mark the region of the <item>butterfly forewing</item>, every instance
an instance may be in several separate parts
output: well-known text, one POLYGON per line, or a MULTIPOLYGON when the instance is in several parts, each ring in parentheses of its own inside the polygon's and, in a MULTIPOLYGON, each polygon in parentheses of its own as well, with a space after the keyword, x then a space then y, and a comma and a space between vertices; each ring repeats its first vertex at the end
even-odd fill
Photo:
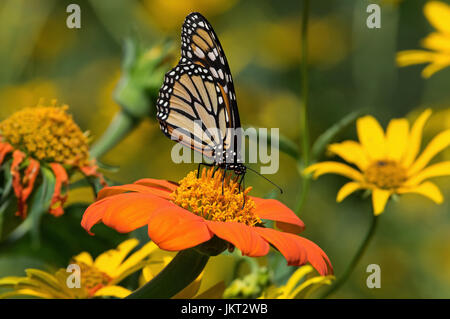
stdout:
POLYGON ((240 145, 236 136, 236 129, 240 127, 240 123, 231 74, 224 52, 216 35, 208 21, 198 13, 192 13, 187 16, 182 28, 182 56, 178 65, 166 74, 163 86, 161 87, 157 104, 157 115, 161 129, 165 135, 194 150, 200 152, 217 163, 229 162, 240 163, 240 154, 237 150, 240 145))
POLYGON ((240 121, 238 113, 234 88, 231 72, 225 54, 218 38, 212 27, 206 19, 200 13, 191 13, 186 18, 182 28, 182 47, 181 51, 182 57, 201 65, 208 69, 213 77, 218 83, 227 101, 225 101, 229 106, 232 119, 233 127, 240 127, 240 121))

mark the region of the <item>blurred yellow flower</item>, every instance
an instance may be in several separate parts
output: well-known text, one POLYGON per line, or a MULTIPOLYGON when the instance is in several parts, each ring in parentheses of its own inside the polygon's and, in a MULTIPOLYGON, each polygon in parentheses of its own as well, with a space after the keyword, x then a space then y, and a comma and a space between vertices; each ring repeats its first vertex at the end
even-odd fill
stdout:
POLYGON ((450 129, 445 130, 434 137, 419 156, 423 128, 432 111, 427 108, 418 118, 410 129, 408 121, 404 118, 391 120, 387 128, 386 135, 376 119, 371 116, 365 116, 357 120, 357 131, 360 143, 353 141, 345 141, 341 143, 332 144, 328 147, 330 152, 337 155, 349 163, 355 165, 359 170, 339 162, 328 161, 314 164, 305 169, 305 173, 313 173, 314 179, 326 173, 338 174, 354 180, 342 186, 337 195, 337 201, 340 202, 350 194, 361 189, 371 190, 374 214, 379 215, 384 211, 386 203, 392 194, 416 193, 427 197, 439 204, 443 202, 443 195, 438 187, 427 179, 440 176, 450 175, 450 161, 445 161, 427 166, 433 157, 450 145, 450 129))
POLYGON ((266 289, 260 299, 306 299, 312 295, 312 293, 322 286, 331 284, 335 277, 331 275, 323 276, 311 276, 315 269, 309 265, 301 266, 294 272, 285 285, 280 287, 272 286, 266 289))
MULTIPOLYGON (((301 58, 301 47, 300 38, 301 22, 299 17, 272 21, 250 21, 243 25, 231 25, 219 35, 228 58, 233 75, 239 74, 249 63, 256 63, 262 66, 273 70, 288 69, 298 64, 301 58)), ((311 19, 308 29, 308 59, 311 64, 323 68, 329 68, 339 63, 349 54, 349 42, 348 33, 343 22, 339 18, 330 15, 325 17, 311 19)))
POLYGON ((427 50, 411 50, 401 51, 397 53, 397 65, 401 67, 418 64, 431 63, 423 69, 422 74, 423 78, 429 78, 435 73, 449 66, 450 66, 450 6, 445 3, 437 1, 430 1, 425 4, 424 9, 424 14, 430 23, 437 31, 430 34, 422 40, 421 45, 427 50))
POLYGON ((94 260, 88 252, 83 252, 73 258, 71 264, 77 264, 80 268, 80 273, 81 283, 79 288, 70 288, 67 283, 72 273, 63 268, 60 269, 54 273, 50 273, 36 269, 26 269, 27 277, 7 277, 0 279, 0 288, 13 288, 13 290, 0 295, 0 298, 8 298, 18 296, 26 296, 50 299, 81 299, 99 297, 114 297, 121 298, 125 297, 131 293, 131 291, 117 284, 131 274, 137 271, 150 262, 158 262, 153 261, 148 258, 151 253, 160 249, 153 243, 148 243, 134 253, 129 255, 132 250, 139 244, 138 240, 134 239, 130 239, 123 242, 115 249, 109 250, 101 254, 94 260))
POLYGON ((4 86, 0 90, 0 119, 2 119, 19 109, 33 105, 36 105, 41 99, 50 100, 55 98, 59 99, 61 97, 60 90, 57 84, 49 80, 43 79, 37 79, 21 84, 4 86))
MULTIPOLYGON (((17 202, 17 208, 16 215, 25 219, 28 212, 28 204, 34 190, 38 187, 35 182, 45 175, 41 171, 43 167, 51 169, 55 184, 51 200, 50 206, 43 208, 55 216, 61 216, 64 212, 62 207, 67 198, 66 192, 69 182, 69 176, 76 171, 82 172, 86 177, 96 177, 102 185, 106 184, 102 175, 97 172, 97 166, 95 160, 89 160, 88 138, 74 121, 71 115, 67 113, 68 105, 56 106, 56 100, 53 100, 50 106, 39 104, 35 107, 28 107, 14 113, 0 123, 0 164, 4 171, 8 171, 12 178, 12 186, 17 202)), ((40 199, 40 202, 45 203, 47 199, 40 199)), ((7 196, 6 192, 3 196, 7 196)))

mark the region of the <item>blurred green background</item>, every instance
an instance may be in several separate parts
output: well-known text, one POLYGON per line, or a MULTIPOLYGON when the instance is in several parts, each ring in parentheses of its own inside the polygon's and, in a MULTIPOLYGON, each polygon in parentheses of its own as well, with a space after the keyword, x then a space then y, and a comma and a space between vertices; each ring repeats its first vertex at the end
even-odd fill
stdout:
MULTIPOLYGON (((112 94, 121 74, 122 47, 125 37, 134 35, 147 46, 171 38, 179 52, 181 23, 189 12, 198 11, 205 15, 214 27, 224 47, 233 75, 242 124, 260 127, 279 127, 282 134, 299 143, 301 34, 302 1, 248 0, 143 0, 77 1, 81 8, 81 29, 67 29, 66 24, 66 7, 75 1, 51 1, 2 0, 0 4, 0 120, 23 107, 36 105, 40 98, 67 103, 76 121, 83 130, 89 130, 94 140, 100 137, 114 115, 120 108, 113 100, 112 94)), ((426 127, 425 143, 439 131, 450 127, 450 69, 443 70, 425 81, 420 75, 422 65, 399 69, 395 64, 396 51, 419 48, 419 40, 433 30, 423 15, 424 0, 407 1, 324 0, 311 2, 309 28, 309 70, 310 88, 309 123, 313 140, 334 123, 352 111, 362 109, 378 118, 385 128, 390 118, 409 116, 412 120, 423 107, 431 107, 435 112, 426 127), (382 29, 367 29, 366 24, 368 3, 380 3, 382 10, 382 29)), ((381 218, 378 231, 366 254, 347 283, 332 297, 351 298, 450 298, 450 217, 448 200, 439 206, 420 196, 406 195, 398 202, 391 201, 381 218), (366 288, 366 266, 373 263, 381 266, 381 289, 366 288)), ((304 235, 318 244, 331 258, 337 277, 345 269, 369 227, 371 210, 371 202, 355 194, 339 205, 335 201, 337 190, 346 182, 344 178, 328 175, 312 183, 311 191, 301 216, 307 227, 304 235)), ((8 275, 23 275, 23 269, 29 267, 53 268, 65 266, 72 255, 84 250, 97 254, 112 247, 110 242, 102 242, 101 237, 90 237, 79 226, 80 215, 68 213, 59 219, 46 215, 42 229, 43 239, 39 247, 31 247, 27 241, 0 247, 0 277, 8 275)), ((126 183, 145 177, 178 180, 197 166, 188 164, 175 165, 169 161, 172 144, 160 131, 154 118, 149 118, 101 160, 120 169, 117 173, 105 173, 111 178, 126 183)), ((294 160, 281 152, 279 173, 268 177, 283 188, 285 193, 277 198, 291 207, 295 206, 301 182, 294 160)), ((253 186, 253 195, 263 196, 272 191, 272 186, 257 175, 248 173, 246 183, 253 186)), ((92 201, 92 194, 88 190, 71 192, 70 203, 92 201)), ((97 232, 117 243, 125 237, 98 225, 97 232)), ((356 139, 355 127, 353 123, 335 140, 356 139)), ((450 178, 441 178, 438 182, 446 198, 450 200, 450 178)), ((449 159, 450 151, 439 157, 449 159)))

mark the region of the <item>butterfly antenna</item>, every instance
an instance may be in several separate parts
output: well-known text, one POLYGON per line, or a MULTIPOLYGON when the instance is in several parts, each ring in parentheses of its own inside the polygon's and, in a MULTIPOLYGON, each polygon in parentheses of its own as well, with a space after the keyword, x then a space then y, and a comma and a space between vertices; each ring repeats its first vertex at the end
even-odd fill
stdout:
POLYGON ((283 191, 281 187, 280 187, 276 184, 267 178, 266 177, 255 170, 249 167, 246 168, 260 176, 273 185, 279 189, 281 194, 283 194, 283 191))

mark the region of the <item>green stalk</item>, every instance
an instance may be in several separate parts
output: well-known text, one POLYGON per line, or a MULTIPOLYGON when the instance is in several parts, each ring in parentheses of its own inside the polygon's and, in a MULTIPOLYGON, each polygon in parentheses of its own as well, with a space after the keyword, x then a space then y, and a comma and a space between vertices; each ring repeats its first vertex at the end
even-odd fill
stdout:
POLYGON ((361 258, 364 254, 376 230, 378 222, 378 217, 373 215, 372 222, 367 234, 358 250, 343 275, 333 284, 329 290, 324 293, 321 297, 321 299, 325 298, 332 294, 340 288, 347 280, 351 274, 361 258))
POLYGON ((111 122, 107 129, 101 137, 92 147, 90 151, 90 155, 94 158, 99 158, 110 150, 115 146, 127 135, 128 135, 139 122, 140 121, 128 114, 124 111, 119 111, 115 116, 111 122))
MULTIPOLYGON (((302 98, 300 108, 300 131, 302 143, 301 147, 302 151, 302 160, 298 163, 302 169, 308 166, 310 161, 310 143, 309 139, 308 116, 309 90, 308 73, 308 39, 307 35, 308 31, 309 7, 309 0, 304 0, 302 13, 301 36, 301 64, 300 68, 301 78, 301 90, 302 98)), ((310 178, 307 176, 302 176, 302 185, 299 196, 299 200, 296 206, 295 211, 298 216, 301 213, 309 191, 310 178)))
POLYGON ((195 280, 203 270, 210 256, 201 253, 191 247, 191 249, 180 251, 168 265, 155 277, 150 281, 127 297, 129 299, 164 299, 171 298, 195 280))

